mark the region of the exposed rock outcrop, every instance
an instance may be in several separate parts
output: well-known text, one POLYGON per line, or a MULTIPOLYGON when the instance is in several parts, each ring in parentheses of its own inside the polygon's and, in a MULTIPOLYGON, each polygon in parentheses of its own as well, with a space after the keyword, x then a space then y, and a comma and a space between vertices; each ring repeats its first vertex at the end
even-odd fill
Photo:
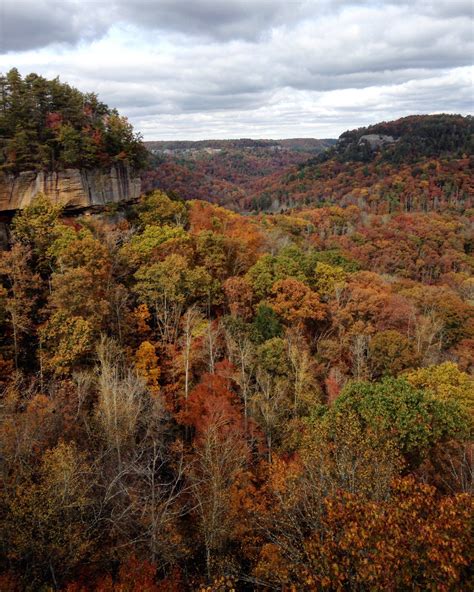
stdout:
POLYGON ((0 211, 14 211, 28 206, 37 194, 43 193, 54 203, 61 203, 69 210, 91 208, 109 203, 116 203, 128 201, 138 198, 141 191, 141 181, 139 177, 133 174, 129 167, 119 164, 112 167, 109 171, 68 169, 57 172, 23 172, 15 176, 11 175, 0 176, 0 211))
POLYGON ((373 151, 374 149, 380 148, 387 144, 391 144, 397 141, 392 136, 379 134, 369 134, 361 136, 359 140, 358 144, 367 143, 373 151))

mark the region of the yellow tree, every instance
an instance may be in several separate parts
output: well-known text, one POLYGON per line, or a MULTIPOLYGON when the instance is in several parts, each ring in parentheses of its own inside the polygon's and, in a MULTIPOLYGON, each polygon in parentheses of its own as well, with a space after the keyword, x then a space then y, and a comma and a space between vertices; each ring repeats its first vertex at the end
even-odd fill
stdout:
POLYGON ((156 395, 159 391, 159 379, 161 371, 158 363, 158 359, 155 346, 150 341, 143 341, 137 350, 135 356, 135 366, 139 374, 145 381, 151 394, 156 395))
POLYGON ((409 372, 406 374, 406 378, 410 384, 418 388, 423 388, 429 390, 437 397, 447 400, 456 400, 468 409, 474 418, 474 379, 466 373, 459 370, 456 364, 452 362, 445 362, 438 365, 434 365, 409 372))
POLYGON ((92 542, 95 536, 90 528, 94 522, 91 513, 93 480, 91 470, 84 457, 73 444, 60 443, 55 447, 45 453, 37 475, 33 475, 18 485, 13 495, 6 501, 8 508, 7 519, 2 528, 3 533, 7 535, 9 559, 21 569, 29 586, 40 587, 46 574, 53 585, 57 587, 71 576, 72 570, 84 562, 92 547, 92 542))
POLYGON ((38 275, 32 273, 29 265, 32 254, 28 248, 20 243, 15 243, 11 250, 0 254, 0 280, 4 285, 0 285, 0 302, 12 331, 15 366, 18 366, 19 355, 23 338, 33 331, 33 320, 31 316, 37 296, 37 291, 40 284, 40 279, 38 275))

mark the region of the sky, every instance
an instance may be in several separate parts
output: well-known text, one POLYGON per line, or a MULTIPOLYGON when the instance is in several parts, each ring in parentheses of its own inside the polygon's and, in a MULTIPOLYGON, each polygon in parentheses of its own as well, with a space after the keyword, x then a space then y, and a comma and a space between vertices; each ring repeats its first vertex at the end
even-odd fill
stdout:
POLYGON ((16 66, 23 75, 33 72, 52 78, 57 76, 85 92, 96 92, 101 100, 125 114, 146 140, 191 140, 217 138, 244 138, 338 137, 343 131, 416 113, 473 113, 474 3, 470 0, 371 0, 356 2, 337 0, 0 0, 0 73, 16 66))

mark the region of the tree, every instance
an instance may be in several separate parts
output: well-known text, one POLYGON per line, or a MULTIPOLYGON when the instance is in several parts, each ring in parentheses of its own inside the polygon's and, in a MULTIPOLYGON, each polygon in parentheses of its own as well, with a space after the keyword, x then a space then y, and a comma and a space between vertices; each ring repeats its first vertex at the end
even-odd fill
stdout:
POLYGON ((251 287, 246 279, 242 277, 228 277, 223 285, 224 293, 225 293, 231 315, 247 320, 252 316, 252 310, 253 292, 251 287))
POLYGON ((196 235, 196 252, 198 263, 204 267, 211 276, 222 282, 229 274, 230 263, 226 247, 226 238, 221 234, 207 230, 203 230, 196 235))
POLYGON ((23 338, 33 331, 33 323, 32 314, 38 294, 37 293, 39 281, 38 275, 32 273, 29 264, 31 260, 31 251, 25 246, 18 243, 12 246, 11 251, 0 253, 0 277, 5 285, 0 294, 4 311, 12 330, 15 367, 18 367, 21 347, 23 338))
POLYGON ((90 322, 79 316, 69 316, 63 312, 57 312, 52 314, 46 323, 39 327, 38 332, 40 340, 39 360, 42 371, 52 372, 57 375, 68 374, 74 367, 78 367, 93 350, 93 339, 94 329, 90 322))
POLYGON ((187 211, 185 203, 172 200, 163 192, 156 190, 150 194, 142 196, 141 200, 137 207, 140 222, 143 226, 154 225, 173 224, 179 226, 184 226, 187 221, 187 211))
POLYGON ((324 500, 320 511, 315 516, 314 526, 310 529, 298 528, 301 524, 292 522, 291 517, 295 516, 299 495, 294 502, 288 492, 282 499, 291 504, 289 508, 279 500, 278 521, 266 544, 262 545, 254 573, 257 578, 269 585, 287 587, 310 592, 316 589, 364 589, 368 586, 374 589, 399 591, 425 589, 435 585, 440 589, 469 587, 468 563, 468 549, 472 542, 470 533, 465 527, 465 521, 471 510, 468 496, 437 497, 435 489, 426 485, 416 483, 412 477, 395 481, 389 498, 379 501, 368 501, 362 497, 347 493, 324 500), (292 539, 279 529, 284 525, 291 529, 292 539))
POLYGON ((320 395, 320 389, 316 381, 315 363, 311 356, 303 335, 297 332, 288 332, 287 337, 287 356, 290 368, 289 376, 292 384, 291 388, 293 392, 293 416, 306 415, 308 411, 318 402, 320 395))
POLYGON ((62 153, 61 157, 65 166, 71 168, 80 166, 81 160, 81 135, 80 131, 75 130, 73 126, 69 124, 59 126, 57 139, 62 153))
POLYGON ((268 461, 271 462, 274 448, 279 442, 285 430, 290 414, 292 400, 289 377, 290 369, 285 341, 280 338, 273 338, 260 345, 257 351, 257 361, 255 375, 255 390, 250 400, 250 407, 252 416, 265 434, 268 461))
POLYGON ((249 403, 249 398, 252 392, 253 380, 253 376, 255 368, 255 348, 250 338, 248 327, 238 318, 230 317, 225 325, 225 337, 229 359, 236 369, 235 376, 235 380, 240 390, 240 396, 243 402, 244 422, 245 433, 248 433, 249 403))
POLYGON ((300 252, 294 252, 290 250, 288 253, 284 252, 279 254, 278 256, 264 255, 248 270, 247 277, 249 282, 258 298, 264 298, 270 294, 275 282, 289 278, 293 278, 300 282, 304 282, 308 279, 303 268, 304 264, 300 252))
POLYGON ((273 309, 287 322, 302 326, 306 323, 323 320, 327 313, 325 305, 321 303, 318 295, 300 281, 289 278, 275 282, 272 288, 272 297, 269 302, 273 309))
POLYGON ((332 266, 320 261, 316 265, 315 272, 314 287, 316 291, 325 301, 334 297, 338 298, 346 283, 347 274, 341 266, 332 266))
POLYGON ((446 286, 426 286, 418 285, 403 290, 403 295, 411 297, 422 315, 429 317, 436 321, 439 326, 440 339, 442 347, 449 348, 455 345, 464 338, 471 338, 474 333, 474 327, 472 321, 472 312, 470 306, 461 300, 461 298, 446 286))
POLYGON ((360 419, 363 425, 375 431, 394 434, 398 447, 410 466, 417 466, 436 444, 456 439, 463 440, 469 432, 470 427, 467 415, 458 403, 451 401, 444 401, 436 399, 427 391, 415 388, 403 379, 387 378, 378 383, 359 382, 349 383, 329 410, 328 420, 342 413, 355 413, 360 419))
POLYGON ((105 327, 111 311, 109 297, 108 288, 111 283, 111 262, 107 248, 97 239, 87 234, 78 236, 68 244, 64 248, 58 255, 57 260, 58 269, 52 275, 51 283, 52 288, 49 300, 49 306, 52 310, 65 313, 70 316, 81 317, 89 322, 96 333, 105 327))
POLYGON ((197 307, 193 305, 186 311, 181 320, 182 326, 182 352, 184 371, 184 388, 185 406, 186 406, 190 390, 190 373, 192 357, 192 349, 193 343, 197 336, 202 332, 204 320, 201 313, 197 307))
POLYGON ((180 319, 184 308, 200 300, 205 302, 211 300, 214 290, 212 279, 208 273, 201 267, 190 268, 186 259, 180 255, 175 254, 167 256, 162 262, 141 266, 135 275, 136 281, 134 289, 142 303, 146 304, 154 313, 160 335, 163 340, 170 343, 174 342, 177 337, 180 319))
MULTIPOLYGON (((189 465, 188 476, 192 493, 199 534, 204 546, 206 569, 209 579, 213 572, 215 555, 223 552, 238 518, 232 511, 232 489, 241 477, 245 468, 249 451, 244 438, 244 428, 242 415, 235 397, 229 389, 228 379, 220 375, 207 374, 191 393, 187 403, 187 409, 179 415, 182 422, 193 427, 195 431, 193 455, 194 461, 189 465)), ((218 370, 226 370, 222 365, 218 370)))
POLYGON ((151 394, 155 395, 159 393, 159 385, 160 369, 158 365, 158 359, 156 353, 156 349, 154 345, 148 341, 143 341, 137 350, 135 356, 135 366, 139 374, 145 382, 151 394))
POLYGON ((143 264, 148 264, 154 261, 161 261, 171 254, 178 254, 189 259, 192 255, 191 239, 188 233, 186 233, 182 227, 165 225, 160 226, 154 225, 147 225, 141 233, 131 237, 131 240, 122 248, 122 254, 134 264, 138 265, 143 264))
POLYGON ((112 311, 110 302, 113 298, 114 291, 111 279, 111 263, 108 248, 86 231, 60 237, 53 246, 56 253, 57 270, 51 275, 50 293, 45 311, 50 315, 39 329, 41 348, 39 353, 42 368, 57 374, 69 373, 72 365, 84 363, 86 356, 90 354, 102 330, 106 329, 112 311))
POLYGON ((390 330, 377 333, 370 341, 369 346, 369 364, 374 378, 378 378, 384 375, 397 375, 405 369, 414 367, 418 364, 419 359, 414 350, 412 342, 406 337, 394 330, 390 330))
POLYGON ((7 500, 8 519, 4 526, 2 534, 7 537, 10 561, 22 567, 22 571, 28 585, 40 585, 46 578, 56 587, 65 582, 77 567, 84 562, 92 550, 95 527, 92 512, 92 491, 91 470, 84 457, 77 449, 75 445, 62 442, 45 453, 37 474, 19 484, 13 496, 7 500))
POLYGON ((459 403, 469 411, 471 415, 474 415, 474 388, 473 379, 466 373, 460 371, 456 364, 449 362, 444 362, 443 364, 430 366, 426 368, 421 368, 410 372, 406 374, 406 380, 416 388, 422 388, 431 392, 438 398, 442 400, 455 401, 459 403))
POLYGON ((102 338, 97 350, 99 362, 97 369, 97 378, 99 395, 95 411, 97 421, 103 431, 104 438, 109 449, 114 451, 120 467, 122 460, 123 450, 131 443, 137 429, 140 416, 143 407, 145 386, 144 381, 135 373, 129 369, 124 369, 120 362, 120 354, 115 343, 111 340, 102 338))
POLYGON ((46 272, 51 270, 51 259, 49 255, 48 250, 61 231, 64 231, 64 227, 59 220, 64 207, 60 204, 54 204, 40 192, 31 202, 27 207, 22 209, 15 215, 12 225, 12 233, 16 241, 28 247, 31 251, 35 265, 37 265, 39 271, 46 272))
POLYGON ((276 337, 280 337, 283 331, 283 328, 274 309, 265 304, 259 304, 252 324, 252 338, 257 343, 262 343, 262 342, 276 337))

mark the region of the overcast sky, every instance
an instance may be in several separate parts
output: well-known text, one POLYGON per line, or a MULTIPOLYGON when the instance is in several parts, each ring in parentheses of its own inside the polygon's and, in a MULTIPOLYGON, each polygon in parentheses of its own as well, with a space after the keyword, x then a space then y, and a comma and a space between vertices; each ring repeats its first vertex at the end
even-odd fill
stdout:
POLYGON ((0 73, 16 66, 23 75, 33 71, 50 78, 57 76, 85 91, 95 91, 103 101, 125 113, 146 139, 337 137, 345 130, 414 113, 452 112, 467 114, 473 112, 474 35, 473 0, 371 0, 355 2, 339 0, 0 0, 0 73))

